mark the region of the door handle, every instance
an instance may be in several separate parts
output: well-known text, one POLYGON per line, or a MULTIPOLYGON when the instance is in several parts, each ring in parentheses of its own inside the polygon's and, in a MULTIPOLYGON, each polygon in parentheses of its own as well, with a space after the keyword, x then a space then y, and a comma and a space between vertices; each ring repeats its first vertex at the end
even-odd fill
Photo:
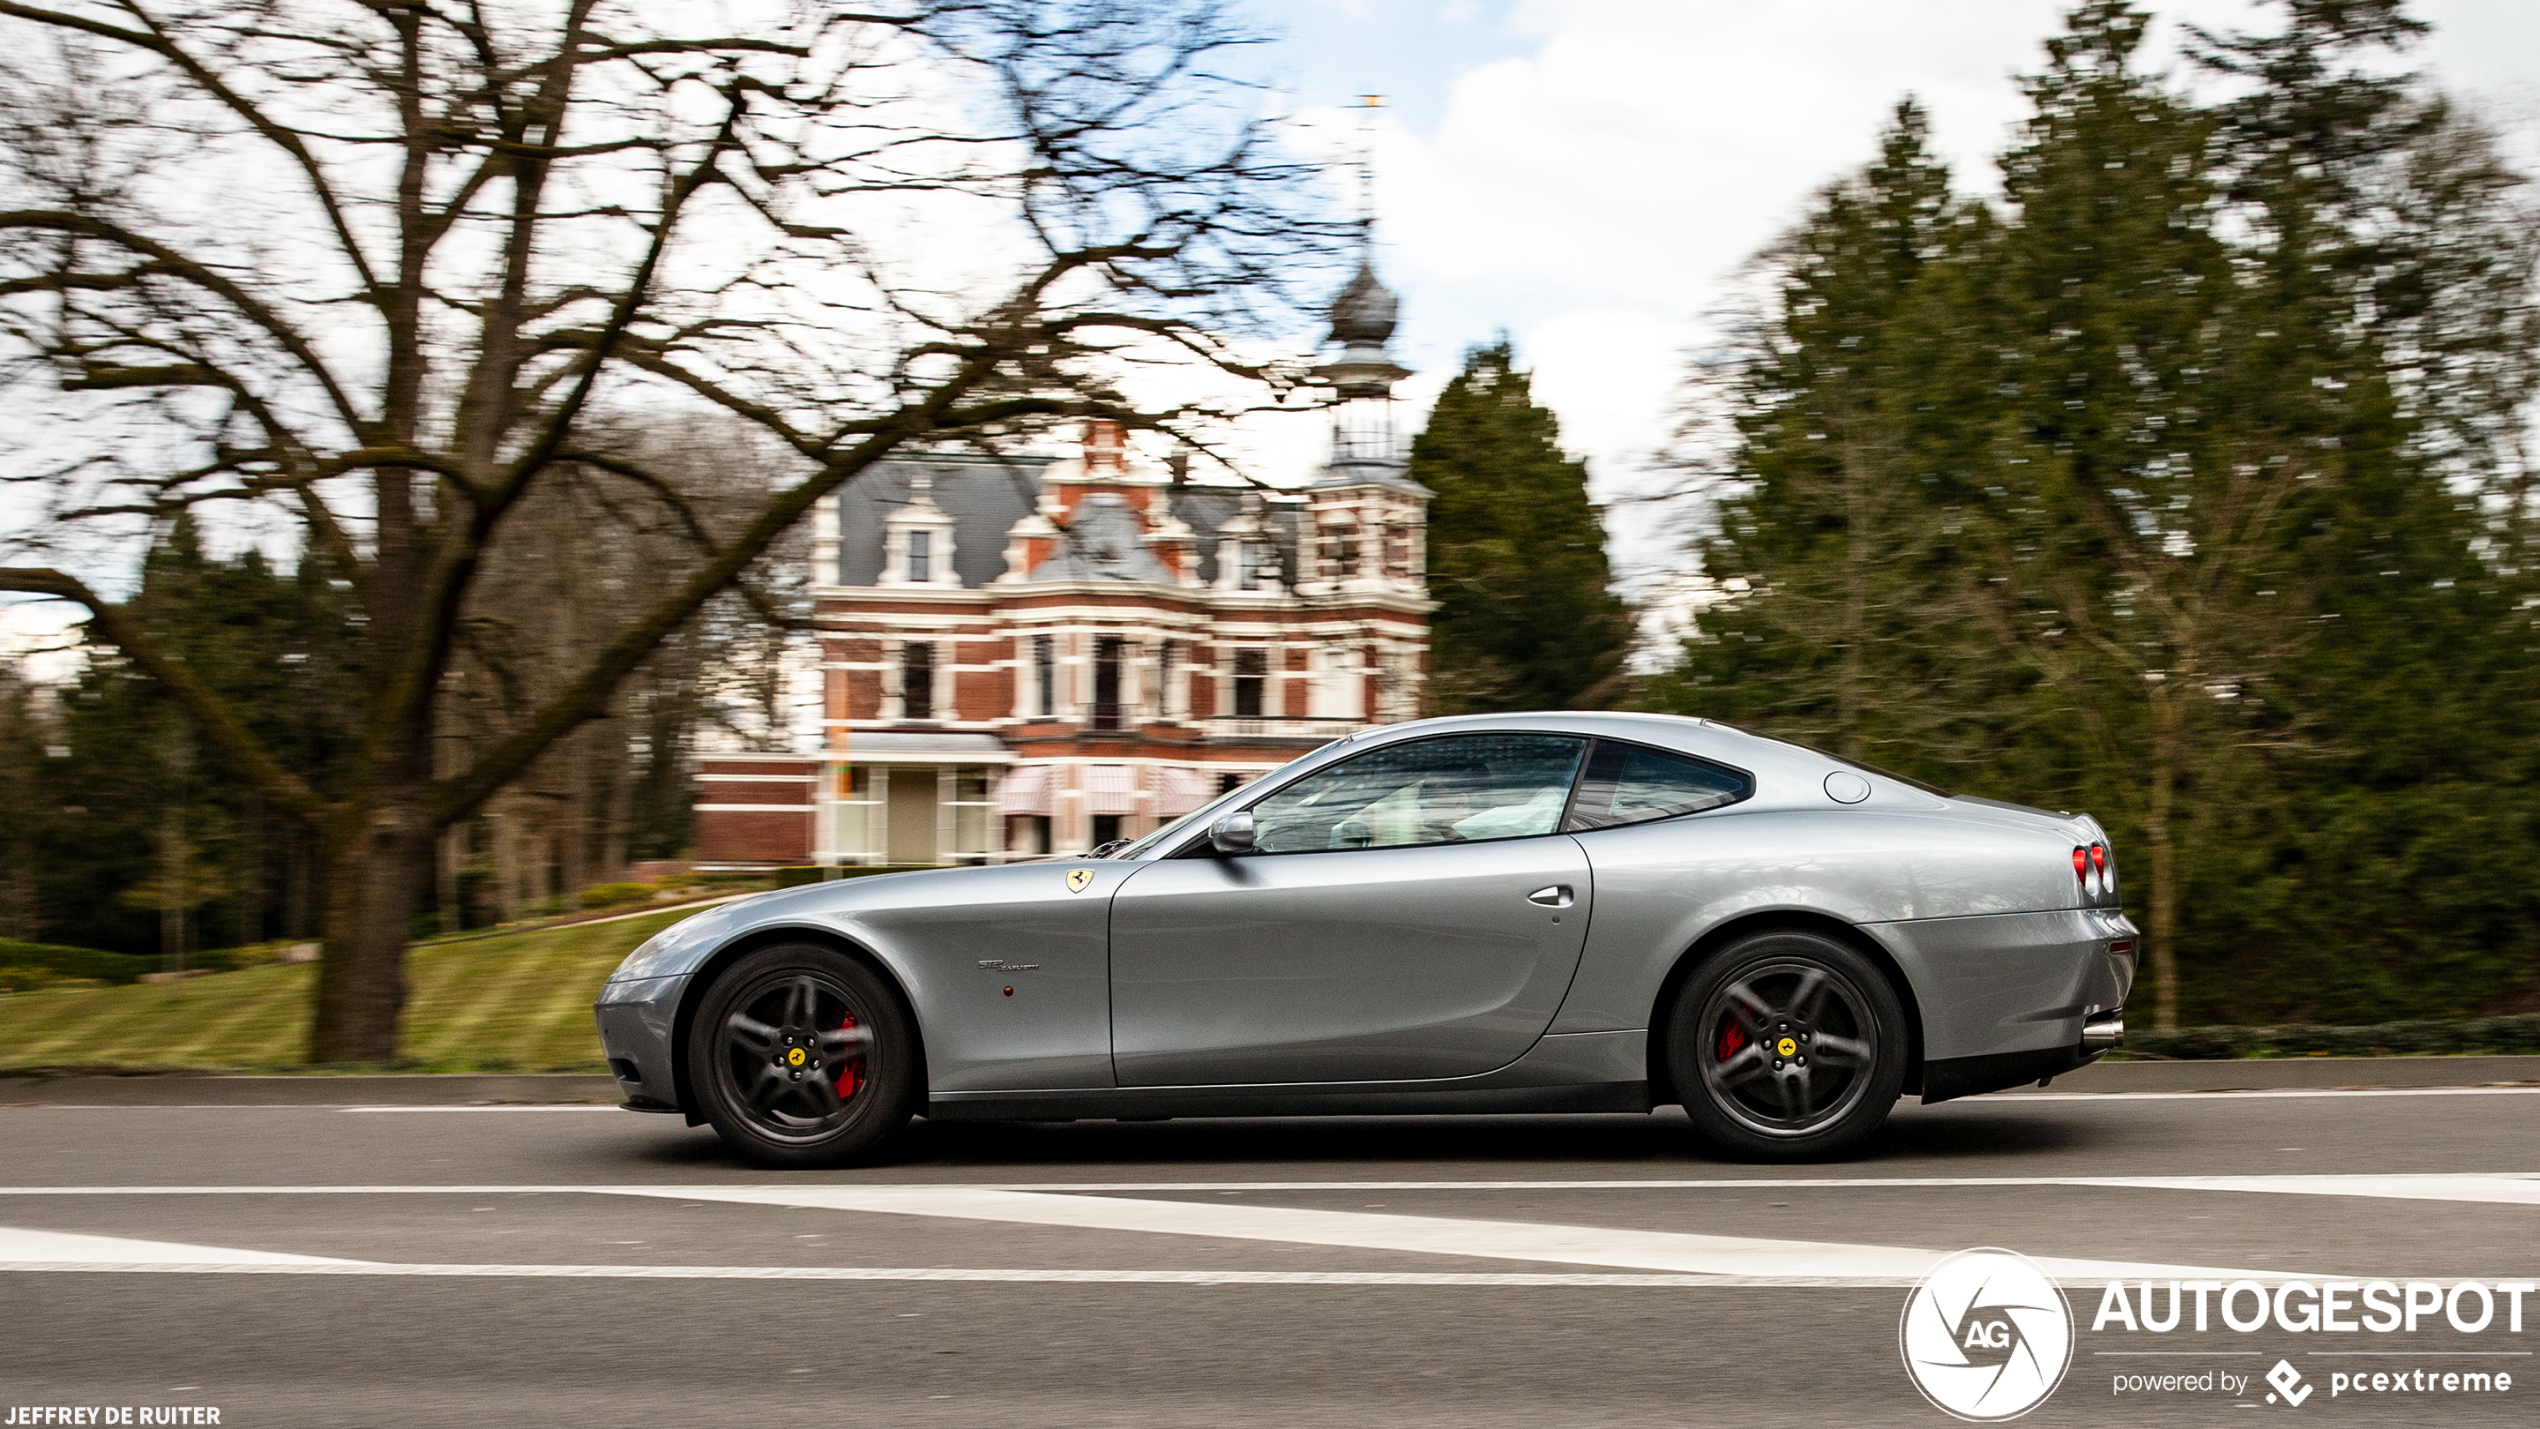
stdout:
POLYGON ((1555 885, 1540 889, 1528 895, 1528 901, 1547 907, 1564 908, 1571 906, 1573 899, 1572 889, 1567 885, 1555 885))

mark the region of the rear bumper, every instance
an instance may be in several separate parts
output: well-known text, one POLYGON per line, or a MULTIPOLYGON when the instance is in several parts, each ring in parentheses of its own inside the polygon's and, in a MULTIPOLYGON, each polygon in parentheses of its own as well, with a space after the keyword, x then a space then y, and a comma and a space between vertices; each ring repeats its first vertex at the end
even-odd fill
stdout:
POLYGON ((685 1105, 677 1079, 674 1046, 677 1011, 688 981, 687 975, 614 981, 605 985, 593 1007, 604 1052, 611 1071, 633 1107, 646 1110, 675 1110, 685 1105))
POLYGON ((1923 1035, 1922 1092, 1927 1103, 2020 1085, 2068 1072, 2105 1053, 2104 1026, 2124 1005, 2134 977, 2136 928, 2114 909, 2073 909, 1877 924, 1867 928, 1895 957, 1918 1001, 1923 1035))
POLYGON ((1930 1061, 1923 1068, 1922 1101, 1928 1104, 2045 1081, 2096 1060, 2100 1052, 2083 1050, 2077 1043, 2074 1047, 1930 1061))

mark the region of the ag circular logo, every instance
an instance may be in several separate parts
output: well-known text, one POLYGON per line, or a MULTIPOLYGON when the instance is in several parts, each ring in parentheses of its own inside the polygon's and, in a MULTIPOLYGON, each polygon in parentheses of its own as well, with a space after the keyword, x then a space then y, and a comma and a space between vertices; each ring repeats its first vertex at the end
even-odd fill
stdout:
POLYGON ((1900 1325, 1900 1349, 1910 1379, 1934 1406, 1955 1417, 1977 1423, 2010 1420, 2027 1413, 2051 1395, 2069 1368, 2075 1338, 2071 1311, 2057 1284, 2030 1260, 2011 1251, 1981 1247, 1944 1258, 1910 1293, 1900 1325))

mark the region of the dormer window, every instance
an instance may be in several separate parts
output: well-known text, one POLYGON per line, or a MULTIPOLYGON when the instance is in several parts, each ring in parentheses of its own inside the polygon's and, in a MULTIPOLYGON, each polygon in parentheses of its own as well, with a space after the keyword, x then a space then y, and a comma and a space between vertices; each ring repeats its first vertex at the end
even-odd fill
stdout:
POLYGON ((1237 551, 1238 569, 1236 586, 1238 590, 1255 591, 1263 589, 1263 578, 1269 565, 1267 544, 1251 541, 1238 542, 1237 551))
POLYGON ((936 504, 932 496, 933 474, 921 466, 911 474, 906 502, 885 518, 884 562, 878 583, 885 587, 914 585, 957 588, 962 582, 954 568, 956 519, 936 504))

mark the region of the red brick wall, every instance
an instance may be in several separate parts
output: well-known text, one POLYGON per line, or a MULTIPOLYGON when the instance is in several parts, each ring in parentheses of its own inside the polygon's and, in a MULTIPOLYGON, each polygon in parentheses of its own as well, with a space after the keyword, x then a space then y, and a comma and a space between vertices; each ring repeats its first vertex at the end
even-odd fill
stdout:
MULTIPOLYGON (((1004 671, 963 671, 955 675, 954 709, 956 718, 963 720, 989 720, 1002 717, 1012 712, 1011 675, 1004 671)), ((969 648, 985 650, 984 645, 969 648)))
MULTIPOLYGON (((699 862, 802 864, 811 857, 811 821, 808 810, 802 814, 773 811, 727 811, 703 809, 696 812, 697 855, 699 862)), ((752 786, 722 785, 726 789, 752 786)), ((772 799, 751 802, 780 802, 772 799)))
POLYGON ((810 804, 813 782, 800 776, 818 773, 817 763, 810 759, 754 760, 718 760, 709 756, 699 762, 700 803, 810 804), (733 779, 713 776, 741 776, 733 779))

